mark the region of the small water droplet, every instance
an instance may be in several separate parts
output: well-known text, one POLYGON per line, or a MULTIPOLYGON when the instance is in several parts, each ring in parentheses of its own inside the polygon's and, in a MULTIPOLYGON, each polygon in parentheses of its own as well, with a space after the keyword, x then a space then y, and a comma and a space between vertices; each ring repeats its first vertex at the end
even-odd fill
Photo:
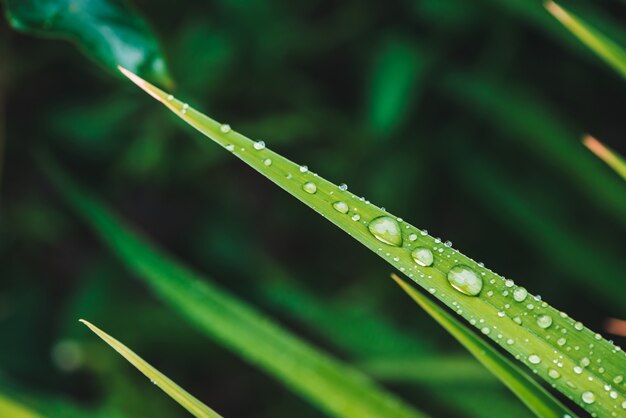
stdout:
POLYGON ((623 376, 621 375, 616 376, 613 380, 613 382, 616 384, 620 384, 623 380, 623 376))
POLYGON ((573 369, 576 374, 582 374, 583 369, 581 367, 577 366, 576 365, 573 369))
POLYGON ((488 327, 483 327, 481 330, 482 333, 486 335, 488 335, 490 332, 490 328, 488 327))
POLYGON ((231 128, 229 124, 222 124, 220 127, 220 131, 223 133, 227 133, 231 131, 231 128))
POLYGON ((317 186, 312 182, 306 182, 302 187, 304 191, 310 194, 312 194, 316 193, 317 189, 317 186))
POLYGON ((299 171, 302 173, 306 173, 308 171, 308 167, 305 165, 303 165, 299 167, 299 171))
POLYGON ((233 144, 230 144, 225 147, 226 149, 227 150, 231 152, 234 151, 235 147, 233 144))
POLYGON ((253 144, 255 150, 263 150, 266 146, 264 141, 258 141, 253 144))
POLYGON ((417 264, 426 267, 430 267, 433 263, 433 258, 434 260, 433 254, 429 248, 423 247, 417 247, 412 251, 411 255, 413 259, 417 264))
POLYGON ((511 287, 514 285, 514 281, 509 279, 505 281, 505 286, 510 288, 511 287))
POLYGON ((528 294, 527 290, 523 287, 519 287, 514 290, 513 295, 514 300, 518 302, 521 302, 525 300, 528 294))
POLYGON ((583 357, 580 361, 581 366, 586 367, 590 365, 590 359, 586 357, 583 357))
POLYGON ((560 374, 557 370, 553 369, 549 369, 548 373, 549 377, 553 379, 557 379, 560 378, 561 375, 560 374))
POLYGON ((168 102, 169 101, 172 101, 174 98, 175 97, 171 94, 170 93, 167 97, 168 102))
POLYGON ((575 329, 580 331, 581 330, 582 330, 584 326, 583 325, 581 322, 576 322, 574 325, 574 327, 575 329))
POLYGON ((477 276, 475 272, 469 267, 465 265, 456 265, 447 273, 447 278, 452 287, 456 290, 466 295, 475 296, 479 294, 483 286, 483 282, 481 278, 477 276))
POLYGON ((341 201, 337 201, 332 204, 333 208, 339 212, 344 214, 348 212, 349 211, 349 207, 348 206, 345 202, 341 201))
POLYGON ((186 103, 185 103, 182 108, 181 111, 182 114, 186 114, 187 111, 189 107, 190 106, 186 103))
POLYGON ((263 164, 268 167, 272 165, 272 160, 268 158, 263 161, 263 164))
POLYGON ((343 191, 347 191, 348 189, 348 185, 344 183, 342 183, 338 186, 339 188, 339 189, 343 191))
POLYGON ((448 247, 452 247, 452 242, 448 240, 449 241, 445 241, 444 243, 444 246, 450 248, 448 247))
POLYGON ((514 340, 509 338, 509 340, 508 338, 506 342, 508 345, 512 345, 514 344, 514 340))
POLYGON ((418 238, 416 234, 413 233, 408 236, 409 241, 413 242, 417 240, 417 238, 418 238))
POLYGON ((535 354, 533 354, 528 357, 528 361, 532 364, 538 364, 541 362, 541 358, 537 355, 535 354))
POLYGON ((398 222, 393 218, 386 216, 382 216, 372 220, 369 224, 368 228, 372 235, 380 241, 389 245, 398 246, 402 246, 402 236, 398 222))
POLYGON ((587 391, 583 393, 581 397, 582 401, 587 404, 593 404, 595 401, 595 397, 594 393, 590 391, 587 391))
POLYGON ((540 328, 545 329, 551 326, 553 321, 551 317, 548 315, 542 315, 537 319, 537 323, 540 328))
POLYGON ((421 235, 424 236, 428 235, 428 231, 425 229, 421 231, 421 235))
POLYGON ((355 214, 350 218, 354 221, 359 221, 361 217, 360 216, 359 214, 355 214))
POLYGON ((566 344, 567 340, 564 338, 560 338, 557 340, 557 344, 560 346, 562 346, 566 344))

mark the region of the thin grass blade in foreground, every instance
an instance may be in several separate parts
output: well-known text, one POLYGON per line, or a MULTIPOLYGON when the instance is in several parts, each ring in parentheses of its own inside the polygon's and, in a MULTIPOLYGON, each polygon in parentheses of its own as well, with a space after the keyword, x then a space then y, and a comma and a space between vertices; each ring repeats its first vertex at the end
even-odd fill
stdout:
POLYGON ((221 418, 221 416, 175 383, 152 366, 123 344, 94 325, 85 320, 79 320, 134 366, 173 399, 177 402, 193 415, 200 418, 221 418))
POLYGON ((24 406, 1 394, 0 395, 0 417, 23 418, 43 418, 43 416, 36 412, 31 410, 24 406))
POLYGON ((263 142, 255 142, 236 132, 228 124, 222 124, 197 111, 126 70, 120 69, 136 84, 175 113, 179 117, 336 225, 426 289, 517 358, 560 391, 571 398, 591 413, 604 417, 623 415, 626 409, 626 388, 623 375, 626 371, 626 357, 621 349, 520 287, 452 248, 451 244, 436 238, 348 191, 346 186, 337 186, 312 172, 305 165, 298 165, 268 149, 263 142), (555 366, 559 369, 560 377, 554 380, 548 373, 555 366))
POLYGON ((588 135, 583 138, 583 143, 586 147, 615 171, 626 181, 626 161, 618 154, 595 138, 589 135, 588 135))
POLYGON ((365 375, 316 349, 281 328, 264 315, 192 271, 185 266, 173 261, 172 257, 155 248, 146 240, 137 235, 95 198, 84 192, 50 161, 42 158, 42 164, 50 178, 68 201, 121 260, 154 290, 156 294, 192 324, 250 363, 271 375, 330 415, 343 418, 367 416, 372 417, 417 418, 425 416, 404 403, 369 380, 365 375))
POLYGON ((626 51, 612 40, 601 33, 576 16, 569 12, 559 5, 552 1, 547 1, 545 4, 546 9, 570 31, 626 79, 626 51))
MULTIPOLYGON (((537 416, 547 418, 561 418, 575 415, 519 368, 484 341, 478 337, 464 325, 425 296, 420 293, 405 281, 393 273, 391 276, 402 289, 432 317, 451 334, 473 355, 488 369, 495 375, 531 409, 537 416)), ((558 379, 561 375, 555 367, 548 372, 553 379, 558 379)))

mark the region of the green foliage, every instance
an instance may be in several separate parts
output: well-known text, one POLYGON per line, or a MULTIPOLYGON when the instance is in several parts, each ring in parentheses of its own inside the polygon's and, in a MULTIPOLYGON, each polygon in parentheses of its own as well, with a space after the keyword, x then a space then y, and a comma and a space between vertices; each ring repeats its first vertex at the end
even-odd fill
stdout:
MULTIPOLYGON (((392 277, 401 288, 434 319, 457 339, 461 344, 520 398, 537 416, 547 418, 562 418, 568 416, 574 416, 572 412, 551 395, 536 382, 527 375, 517 366, 484 341, 476 336, 472 331, 455 318, 419 292, 406 282, 394 274, 392 277)), ((561 375, 556 369, 552 369, 552 379, 558 379, 561 375)))
POLYGON ((130 68, 159 84, 171 86, 172 82, 167 71, 165 59, 155 35, 143 18, 128 6, 125 0, 4 0, 7 17, 12 27, 20 31, 46 37, 65 39, 79 47, 84 54, 111 70, 120 65, 130 68))
POLYGON ((264 370, 329 414, 338 417, 352 417, 357 416, 418 418, 424 416, 377 386, 358 371, 319 351, 279 327, 262 314, 223 290, 207 281, 186 267, 172 260, 168 255, 153 247, 145 240, 135 234, 95 199, 80 189, 52 163, 44 160, 46 172, 77 211, 124 262, 132 270, 151 287, 153 291, 183 317, 204 332, 251 363, 264 370))
POLYGON ((626 356, 618 347, 528 292, 523 288, 500 276, 446 244, 348 191, 346 187, 339 187, 312 172, 305 166, 295 164, 284 157, 266 148, 264 142, 255 142, 236 132, 228 125, 219 123, 124 69, 120 69, 132 81, 190 125, 198 130, 336 225, 431 293, 532 369, 536 373, 590 412, 605 417, 623 409, 622 403, 626 401, 626 389, 623 374, 626 369, 626 356), (555 363, 559 374, 557 379, 552 378, 555 363), (605 387, 612 387, 614 379, 618 384, 608 392, 605 387))
POLYGON ((619 175, 626 180, 626 160, 620 155, 596 139, 590 136, 586 136, 583 141, 586 147, 609 166, 619 175))
POLYGON ((122 356, 155 384, 193 415, 200 418, 220 418, 221 416, 210 408, 197 399, 160 372, 123 344, 94 325, 85 320, 81 320, 85 325, 122 356))
POLYGON ((38 418, 42 417, 42 416, 26 407, 1 394, 0 395, 0 416, 6 417, 17 418, 38 418))

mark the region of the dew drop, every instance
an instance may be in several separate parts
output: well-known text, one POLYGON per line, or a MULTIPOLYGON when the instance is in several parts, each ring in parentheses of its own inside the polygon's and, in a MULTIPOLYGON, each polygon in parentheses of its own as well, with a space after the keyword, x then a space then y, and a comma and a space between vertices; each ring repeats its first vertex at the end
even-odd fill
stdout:
POLYGON ((490 328, 488 327, 483 327, 481 330, 482 333, 486 335, 488 335, 490 332, 490 328))
POLYGON ((579 331, 583 329, 583 324, 581 322, 577 322, 574 324, 574 328, 579 331))
POLYGON ((537 320, 537 324, 540 328, 545 329, 551 326, 553 321, 551 317, 548 315, 541 315, 537 320))
POLYGON ((417 238, 418 238, 416 234, 413 233, 408 236, 409 241, 413 242, 417 240, 417 238))
POLYGON ((506 342, 508 345, 512 345, 514 344, 514 340, 509 338, 509 340, 508 338, 506 342))
POLYGON ((348 212, 349 208, 347 204, 345 202, 341 201, 337 201, 332 204, 333 208, 339 212, 344 214, 348 212))
POLYGON ((185 103, 182 108, 181 111, 182 114, 186 114, 187 111, 189 107, 190 106, 186 103, 185 103))
POLYGON ((359 221, 361 217, 360 216, 359 214, 355 214, 350 218, 354 221, 359 221))
POLYGON ((557 340, 557 344, 560 346, 562 346, 566 344, 567 340, 564 338, 560 338, 557 340))
POLYGON ((412 251, 411 255, 414 261, 419 265, 426 267, 433 265, 433 258, 434 260, 433 254, 429 248, 423 247, 417 247, 412 251))
POLYGON ((229 124, 222 124, 220 127, 220 131, 223 133, 227 133, 231 131, 231 128, 229 124))
POLYGON ((263 150, 266 146, 266 145, 264 141, 258 141, 254 143, 254 149, 257 150, 263 150))
POLYGON ((445 241, 444 244, 444 246, 449 248, 452 247, 452 242, 450 241, 445 241))
POLYGON ((581 397, 582 401, 587 404, 593 404, 595 401, 595 397, 594 393, 590 391, 587 391, 583 393, 581 397))
POLYGON ((227 150, 231 152, 234 151, 235 147, 233 144, 230 144, 225 147, 226 149, 227 150))
POLYGON ((447 278, 452 287, 456 290, 466 295, 473 296, 477 296, 481 291, 483 284, 482 279, 476 275, 476 273, 469 267, 465 265, 456 265, 447 273, 447 278))
POLYGON ((518 302, 521 302, 525 300, 528 294, 527 290, 523 287, 519 287, 514 290, 513 295, 514 300, 518 302))
POLYGON ((402 245, 402 236, 398 222, 394 219, 388 216, 382 216, 372 220, 369 224, 368 228, 372 235, 380 241, 389 245, 397 246, 398 247, 402 245))
POLYGON ((541 362, 541 358, 537 355, 535 354, 528 356, 528 361, 532 364, 538 364, 541 362))
POLYGON ((270 166, 272 165, 272 160, 268 158, 269 159, 265 159, 263 162, 264 165, 269 167, 270 166))
POLYGON ((590 359, 586 357, 583 357, 580 361, 581 366, 586 367, 590 365, 590 359))
POLYGON ((175 97, 171 94, 170 93, 167 97, 168 102, 169 101, 172 101, 174 98, 175 97))
POLYGON ((623 380, 623 376, 621 375, 616 376, 613 380, 613 382, 616 384, 620 384, 623 380))
POLYGON ((310 194, 312 194, 316 193, 317 189, 317 186, 312 182, 306 182, 302 187, 304 191, 310 194))
POLYGON ((302 173, 306 173, 308 171, 308 167, 305 165, 303 165, 299 167, 299 171, 302 173))
POLYGON ((343 183, 342 183, 338 186, 339 188, 339 189, 343 191, 347 191, 348 189, 348 188, 347 184, 343 183))
POLYGON ((560 374, 557 370, 553 369, 549 369, 548 373, 549 377, 553 379, 557 379, 560 378, 561 375, 560 374))
POLYGON ((582 370, 583 371, 581 367, 577 366, 576 365, 573 369, 576 374, 582 374, 582 370))

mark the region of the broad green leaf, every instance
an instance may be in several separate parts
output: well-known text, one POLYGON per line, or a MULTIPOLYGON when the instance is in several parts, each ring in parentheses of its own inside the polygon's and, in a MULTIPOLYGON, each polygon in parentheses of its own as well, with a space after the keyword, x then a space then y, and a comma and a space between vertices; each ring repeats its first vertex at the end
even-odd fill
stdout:
POLYGON ((38 413, 19 403, 7 397, 0 393, 0 417, 23 418, 43 418, 43 416, 38 413))
POLYGON ((332 416, 349 418, 362 416, 381 417, 416 418, 424 416, 375 384, 355 369, 319 351, 281 328, 259 312, 184 266, 176 262, 168 255, 153 247, 112 214, 103 204, 79 188, 51 162, 43 160, 42 164, 50 177, 78 212, 98 233, 102 239, 141 279, 145 281, 162 300, 167 303, 186 319, 208 335, 252 364, 265 371, 332 416))
POLYGON ((86 320, 79 320, 104 341, 121 355, 147 377, 156 385, 193 415, 202 418, 220 418, 221 416, 175 383, 152 366, 123 344, 86 320))
POLYGON ((621 75, 626 78, 626 51, 612 40, 595 29, 582 20, 559 5, 552 1, 547 1, 545 4, 546 9, 557 19, 580 40, 617 71, 621 75))
POLYGON ((144 19, 123 0, 4 0, 7 18, 12 27, 20 31, 46 37, 68 40, 77 46, 83 53, 113 72, 119 64, 139 74, 162 85, 171 86, 171 80, 166 67, 166 62, 155 35, 144 19))
POLYGON ((255 142, 236 132, 229 126, 217 122, 127 71, 122 70, 131 80, 189 124, 339 227, 423 287, 529 367, 537 374, 592 413, 608 417, 615 413, 623 413, 626 397, 623 374, 626 369, 626 356, 621 349, 531 294, 454 249, 440 240, 396 217, 369 202, 315 174, 305 166, 296 164, 266 147, 264 143, 255 142), (561 376, 556 380, 548 376, 556 361, 561 376))
MULTIPOLYGON (((392 277, 401 288, 432 317, 451 334, 473 355, 519 397, 537 416, 545 418, 561 418, 575 415, 513 363, 480 338, 468 328, 439 306, 396 275, 392 273, 392 277)), ((561 377, 557 366, 549 370, 550 378, 555 380, 561 377)))
POLYGON ((624 179, 626 180, 626 161, 618 154, 598 140, 588 134, 583 140, 585 146, 614 170, 618 174, 624 179))

